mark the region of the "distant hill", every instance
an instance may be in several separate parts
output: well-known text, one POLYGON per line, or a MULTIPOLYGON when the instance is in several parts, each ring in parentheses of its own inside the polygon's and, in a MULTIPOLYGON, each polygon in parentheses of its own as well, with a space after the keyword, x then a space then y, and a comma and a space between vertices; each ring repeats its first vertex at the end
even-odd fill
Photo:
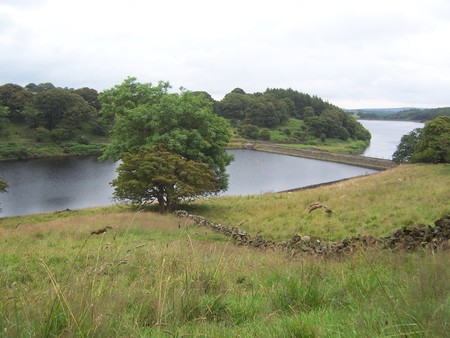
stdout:
POLYGON ((411 107, 405 107, 401 108, 367 108, 349 109, 345 109, 345 111, 355 114, 362 113, 366 114, 371 113, 369 114, 384 115, 390 115, 398 113, 402 111, 414 109, 418 109, 417 108, 411 107))
POLYGON ((368 108, 356 109, 346 109, 346 112, 356 115, 359 119, 394 120, 423 121, 428 121, 440 116, 450 116, 450 107, 444 107, 440 108, 432 108, 428 109, 416 108, 388 108, 372 109, 368 108))

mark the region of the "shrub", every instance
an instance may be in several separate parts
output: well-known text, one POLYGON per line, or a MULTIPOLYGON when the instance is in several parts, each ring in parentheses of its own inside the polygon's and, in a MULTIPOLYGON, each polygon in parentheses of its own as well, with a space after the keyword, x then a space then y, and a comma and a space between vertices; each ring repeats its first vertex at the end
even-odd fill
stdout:
POLYGON ((49 130, 43 127, 37 127, 35 131, 35 140, 38 142, 42 142, 48 140, 50 134, 49 130))

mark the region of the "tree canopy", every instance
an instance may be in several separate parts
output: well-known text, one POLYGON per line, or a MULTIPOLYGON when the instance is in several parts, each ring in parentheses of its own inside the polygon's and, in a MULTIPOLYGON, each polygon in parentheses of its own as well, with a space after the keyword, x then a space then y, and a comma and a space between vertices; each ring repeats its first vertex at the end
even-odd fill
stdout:
POLYGON ((98 92, 94 89, 85 87, 78 89, 73 89, 56 87, 50 83, 43 83, 38 85, 31 83, 24 87, 14 84, 7 84, 0 86, 0 105, 2 124, 6 122, 17 122, 25 125, 29 131, 35 132, 35 141, 43 141, 42 135, 49 135, 55 141, 74 139, 77 134, 82 134, 86 129, 98 135, 105 134, 105 127, 100 127, 97 113, 101 105, 98 96, 98 92), (45 133, 41 132, 45 129, 45 133))
POLYGON ((62 123, 64 127, 75 128, 80 127, 82 123, 88 121, 94 113, 94 108, 87 103, 81 96, 61 89, 51 89, 39 93, 35 98, 34 106, 41 114, 41 116, 46 126, 50 131, 62 123))
POLYGON ((226 172, 226 167, 233 158, 225 151, 230 137, 229 125, 225 119, 214 114, 212 102, 202 95, 183 90, 179 93, 168 93, 169 86, 167 82, 160 82, 157 86, 137 82, 135 78, 128 78, 121 84, 101 94, 102 104, 101 114, 107 116, 114 121, 112 129, 112 140, 102 158, 125 159, 128 153, 135 154, 162 147, 166 151, 179 156, 188 161, 192 161, 206 165, 214 176, 215 182, 215 191, 227 189, 228 184, 228 176, 226 172))
POLYGON ((397 148, 392 157, 393 161, 399 164, 411 162, 412 157, 416 147, 419 140, 422 129, 420 128, 416 128, 409 133, 405 135, 403 135, 397 148))
POLYGON ((414 151, 412 158, 412 162, 437 163, 450 163, 450 116, 442 116, 426 123, 422 131, 414 151))
POLYGON ((181 200, 189 200, 196 197, 213 193, 219 190, 214 174, 209 168, 207 164, 186 159, 181 156, 167 151, 163 149, 156 149, 154 150, 145 150, 137 154, 125 154, 122 162, 117 170, 118 176, 111 184, 115 187, 114 196, 117 199, 130 201, 135 204, 150 203, 154 201, 158 201, 160 211, 172 210, 178 205, 181 200))
POLYGON ((303 120, 309 132, 313 137, 322 138, 354 139, 366 141, 370 140, 370 133, 351 115, 346 113, 341 109, 319 98, 290 89, 268 89, 263 93, 248 94, 240 88, 236 88, 225 96, 218 104, 218 114, 232 121, 234 125, 239 126, 240 135, 249 138, 267 139, 267 133, 261 134, 259 128, 276 128, 285 124, 291 118, 303 120))
POLYGON ((408 134, 403 136, 393 156, 393 160, 398 163, 420 163, 450 163, 450 116, 441 116, 425 124, 424 128, 414 130, 408 134))

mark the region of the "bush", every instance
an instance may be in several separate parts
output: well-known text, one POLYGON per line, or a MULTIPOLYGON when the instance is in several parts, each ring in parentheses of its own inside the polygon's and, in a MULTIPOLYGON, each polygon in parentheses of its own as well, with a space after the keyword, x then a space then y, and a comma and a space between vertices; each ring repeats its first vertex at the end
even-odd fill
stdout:
POLYGON ((43 127, 37 127, 35 131, 35 140, 38 142, 42 142, 48 140, 50 134, 49 130, 43 127))
POLYGON ((30 156, 26 147, 20 145, 13 142, 9 142, 9 143, 1 147, 0 148, 0 159, 29 159, 30 156))
POLYGON ((50 132, 50 136, 51 140, 55 142, 59 142, 66 141, 71 139, 71 135, 70 131, 64 128, 55 128, 50 132))
POLYGON ((266 128, 263 128, 260 132, 259 137, 261 140, 268 141, 271 139, 271 135, 270 131, 266 128))
POLYGON ((260 136, 259 128, 256 126, 251 124, 247 124, 242 127, 241 134, 243 136, 250 139, 258 139, 260 136))
POLYGON ((82 144, 86 145, 90 144, 90 140, 85 136, 83 135, 79 135, 78 137, 77 135, 76 142, 79 142, 77 143, 82 144))

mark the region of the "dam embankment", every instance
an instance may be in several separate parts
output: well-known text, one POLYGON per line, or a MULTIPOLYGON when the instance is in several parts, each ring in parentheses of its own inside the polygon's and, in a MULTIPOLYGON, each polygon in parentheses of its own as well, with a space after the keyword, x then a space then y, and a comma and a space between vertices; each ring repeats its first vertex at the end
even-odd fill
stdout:
POLYGON ((357 166, 375 170, 386 170, 396 166, 395 162, 390 160, 364 156, 330 152, 321 150, 311 149, 303 149, 295 148, 283 145, 263 142, 254 142, 250 143, 235 144, 230 148, 237 149, 246 149, 286 155, 313 159, 339 163, 357 166))

